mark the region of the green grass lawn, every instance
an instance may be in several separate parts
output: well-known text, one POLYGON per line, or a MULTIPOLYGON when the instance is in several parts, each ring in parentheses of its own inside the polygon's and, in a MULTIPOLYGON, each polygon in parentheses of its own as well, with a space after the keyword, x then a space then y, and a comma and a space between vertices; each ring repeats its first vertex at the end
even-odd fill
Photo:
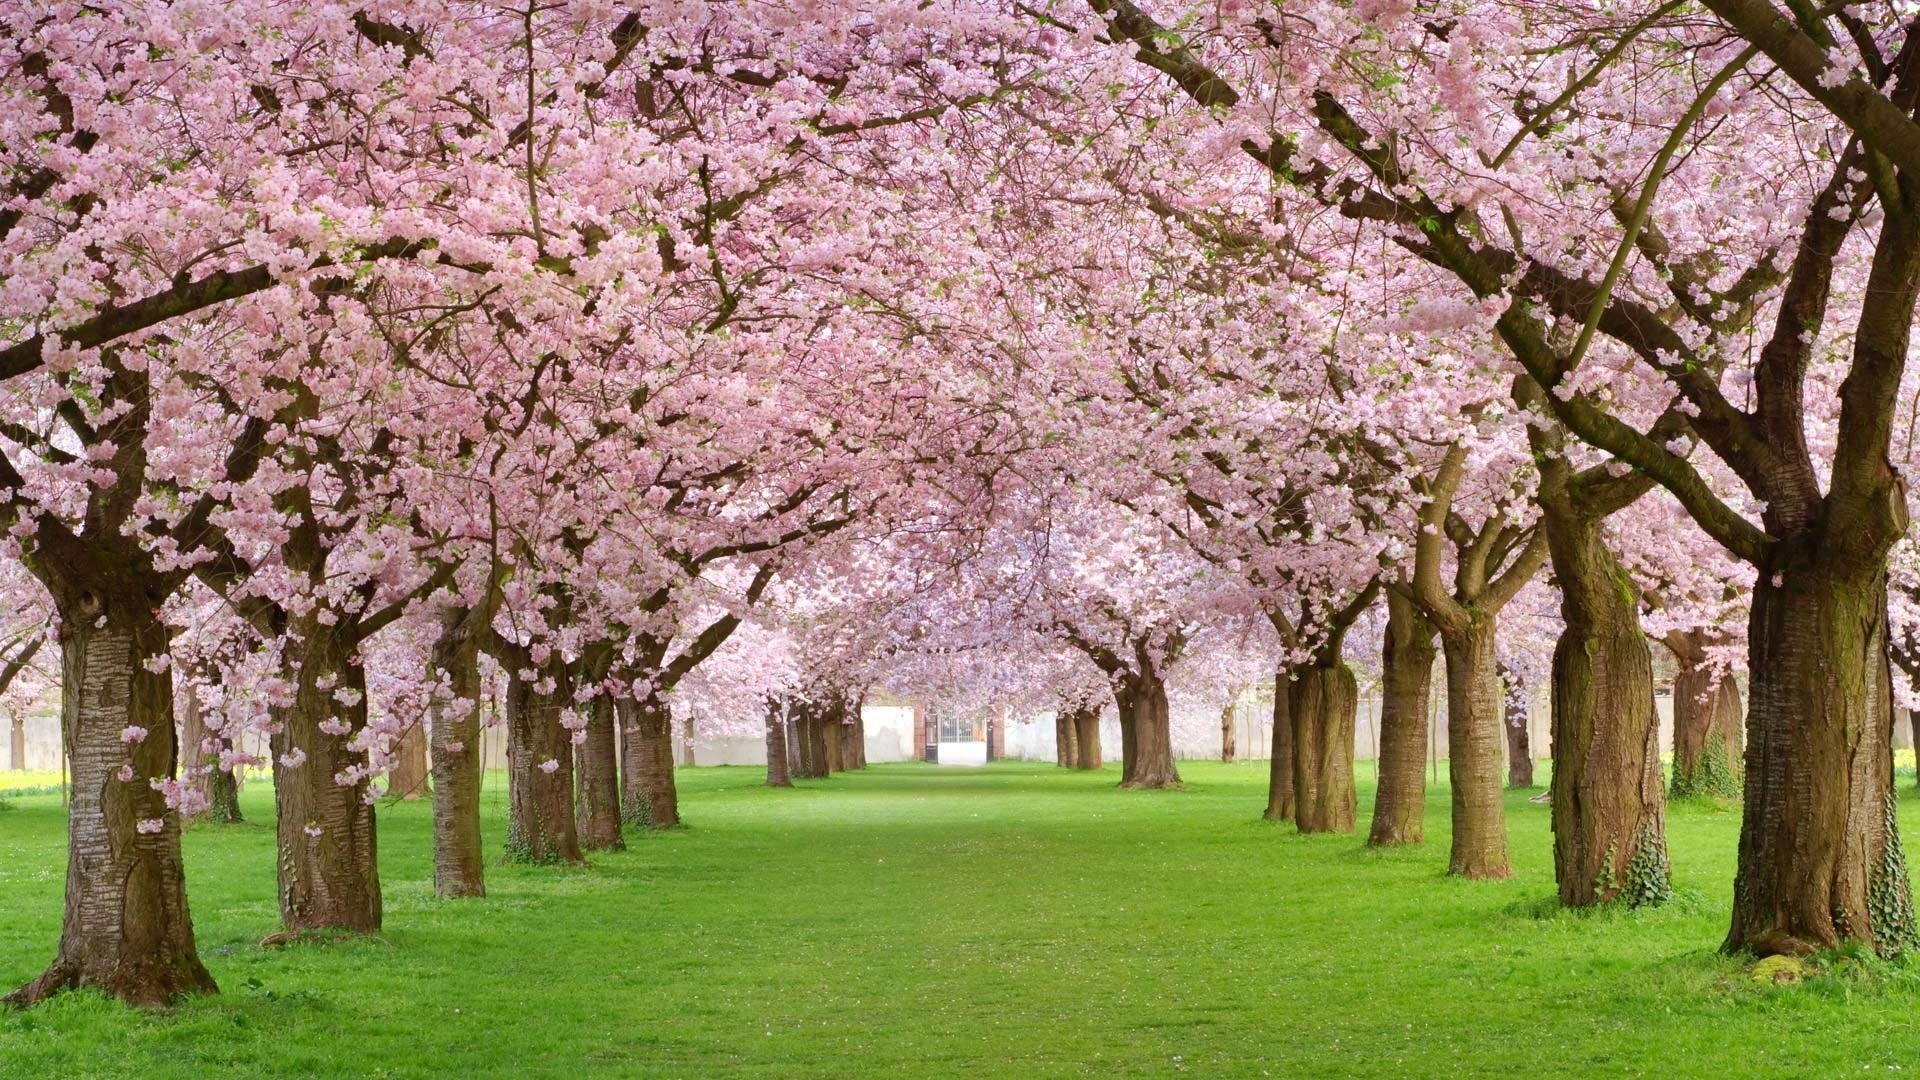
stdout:
MULTIPOLYGON (((485 901, 437 903, 430 894, 430 814, 422 803, 379 809, 387 930, 377 938, 268 950, 255 943, 276 928, 269 790, 250 785, 247 826, 194 828, 185 843, 200 951, 224 992, 151 1016, 79 993, 0 1018, 0 1077, 431 1076, 1064 1076, 1097 1074, 1239 1076, 1827 1076, 1920 1072, 1920 967, 1887 968, 1764 987, 1714 950, 1725 930, 1738 813, 1720 807, 1676 806, 1669 823, 1678 897, 1663 910, 1575 915, 1554 911, 1547 809, 1515 793, 1507 803, 1517 877, 1491 884, 1446 879, 1446 792, 1432 792, 1425 848, 1376 854, 1352 837, 1306 837, 1260 821, 1266 766, 1183 763, 1186 793, 1119 793, 1114 769, 1091 776, 1025 763, 970 770, 896 764, 771 792, 752 768, 682 770, 686 829, 649 836, 581 871, 496 866, 485 901)), ((50 960, 57 936, 63 876, 63 820, 57 796, 16 796, 0 817, 0 984, 19 985, 50 960)), ((504 788, 489 778, 489 843, 503 836, 504 788)), ((1906 836, 1920 836, 1920 814, 1902 813, 1906 836)))

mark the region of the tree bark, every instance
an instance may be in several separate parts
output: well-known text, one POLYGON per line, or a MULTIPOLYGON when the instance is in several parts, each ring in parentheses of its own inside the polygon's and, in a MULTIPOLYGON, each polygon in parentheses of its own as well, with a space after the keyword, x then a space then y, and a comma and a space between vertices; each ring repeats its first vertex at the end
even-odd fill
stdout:
POLYGON ((627 703, 628 710, 622 722, 623 751, 626 763, 626 788, 622 793, 621 814, 628 823, 647 828, 669 828, 682 824, 677 808, 677 789, 675 784, 671 709, 666 700, 653 693, 647 693, 641 698, 627 703))
POLYGON ((1517 673, 1503 665, 1499 665, 1497 670, 1503 687, 1504 723, 1508 769, 1508 787, 1529 789, 1534 786, 1534 762, 1530 744, 1529 717, 1525 686, 1517 673))
POLYGON ((207 766, 209 734, 206 728, 199 698, 192 683, 188 682, 183 688, 177 702, 180 732, 180 771, 188 788, 206 799, 207 811, 182 814, 183 823, 190 823, 196 818, 211 812, 212 776, 207 766))
POLYGON ((1710 642, 1704 634, 1673 631, 1665 639, 1679 666, 1672 687, 1674 753, 1670 793, 1673 798, 1697 797, 1737 798, 1741 794, 1744 741, 1742 733, 1743 711, 1738 688, 1731 676, 1709 665, 1706 648, 1710 642))
POLYGON ((590 703, 584 742, 574 748, 577 786, 576 797, 576 830, 582 850, 624 850, 625 846, 621 831, 620 774, 613 703, 602 694, 590 703))
POLYGON ((1356 798, 1353 765, 1358 686, 1350 668, 1335 655, 1297 668, 1291 685, 1289 709, 1293 732, 1293 765, 1296 826, 1301 833, 1352 832, 1356 824, 1356 798))
POLYGON ((1294 755, 1294 726, 1291 707, 1293 672, 1287 665, 1281 665, 1276 670, 1270 741, 1269 780, 1269 800, 1262 817, 1270 821, 1293 821, 1296 815, 1294 755))
POLYGON ((539 692, 534 683, 521 677, 518 663, 509 663, 507 707, 509 782, 509 822, 506 853, 510 860, 537 863, 584 863, 575 825, 571 736, 561 721, 562 711, 571 699, 571 679, 558 662, 547 674, 555 682, 551 692, 539 692))
POLYGON ((1182 787, 1172 754, 1169 707, 1165 686, 1157 671, 1149 664, 1143 663, 1124 679, 1124 688, 1116 692, 1123 735, 1123 774, 1120 787, 1136 789, 1161 789, 1182 787))
POLYGON ((786 702, 779 699, 769 700, 766 722, 766 752, 767 772, 766 785, 772 787, 791 787, 792 783, 787 744, 786 702))
POLYGON ((319 930, 378 931, 382 917, 374 808, 368 797, 368 755, 350 744, 366 726, 365 674, 338 627, 326 627, 315 618, 302 618, 290 630, 288 661, 298 663, 293 703, 275 713, 279 728, 271 737, 278 841, 279 900, 283 927, 289 931, 319 930))
POLYGON ((139 588, 138 579, 60 598, 64 745, 72 770, 65 908, 56 959, 43 974, 4 1000, 25 1007, 66 988, 92 987, 129 1004, 160 1007, 189 994, 218 989, 197 955, 182 870, 180 818, 147 781, 174 777, 177 761, 170 672, 147 666, 168 655, 168 633, 155 614, 163 597, 139 588), (145 739, 126 743, 121 733, 130 726, 146 729, 145 739), (128 767, 132 780, 119 778, 128 767))
POLYGON ((1501 764, 1502 699, 1496 671, 1496 617, 1476 610, 1457 632, 1441 632, 1448 682, 1448 738, 1452 828, 1449 874, 1472 878, 1503 878, 1511 876, 1503 814, 1501 764))
POLYGON ((1230 696, 1222 709, 1221 718, 1221 762, 1230 764, 1234 762, 1236 754, 1235 718, 1238 695, 1230 696))
POLYGON ((488 628, 484 608, 445 610, 433 649, 433 668, 447 680, 447 697, 435 697, 430 705, 429 760, 432 777, 434 887, 436 896, 445 899, 485 896, 484 851, 480 820, 482 688, 478 664, 481 636, 488 628))
POLYGON ((389 770, 387 793, 390 798, 409 801, 421 799, 430 795, 427 739, 423 726, 417 722, 407 728, 395 750, 395 759, 389 770))
POLYGON ((1855 939, 1889 955, 1917 946, 1911 895, 1895 817, 1890 744, 1892 715, 1886 645, 1885 570, 1853 571, 1810 552, 1761 570, 1756 584, 1749 631, 1751 694, 1744 807, 1732 923, 1725 947, 1765 954, 1807 952, 1855 939))
POLYGON ((23 716, 15 715, 10 718, 11 735, 10 740, 10 764, 13 771, 25 771, 27 767, 26 762, 26 730, 23 716))
POLYGON ((1074 730, 1075 768, 1082 771, 1099 771, 1103 765, 1100 732, 1101 709, 1093 705, 1084 705, 1074 712, 1072 718, 1074 730))
POLYGON ((861 768, 859 740, 859 734, 855 722, 855 710, 850 707, 846 721, 839 726, 839 757, 844 769, 851 771, 861 768))
POLYGON ((1423 843, 1426 788, 1427 733, 1433 664, 1437 654, 1434 628, 1411 600, 1396 591, 1388 592, 1388 618, 1382 656, 1383 689, 1377 793, 1368 843, 1372 847, 1423 843))
POLYGON ((844 726, 845 709, 844 700, 836 695, 830 702, 819 719, 820 726, 818 736, 825 765, 824 775, 846 770, 842 755, 843 743, 841 733, 844 726))
POLYGON ((1075 767, 1076 755, 1073 743, 1075 732, 1074 722, 1070 710, 1063 706, 1056 713, 1056 760, 1059 767, 1071 769, 1075 767))

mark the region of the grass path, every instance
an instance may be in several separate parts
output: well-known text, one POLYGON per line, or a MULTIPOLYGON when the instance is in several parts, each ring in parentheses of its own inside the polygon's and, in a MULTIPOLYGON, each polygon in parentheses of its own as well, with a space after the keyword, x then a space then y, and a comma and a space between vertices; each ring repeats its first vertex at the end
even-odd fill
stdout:
MULTIPOLYGON (((1669 823, 1679 897, 1665 910, 1576 916, 1554 911, 1546 808, 1511 795, 1507 806, 1518 874, 1511 882, 1469 883, 1445 879, 1445 790, 1433 792, 1425 848, 1376 854, 1351 837, 1302 837, 1259 821, 1266 765, 1182 764, 1187 793, 1118 793, 1113 770, 1093 776, 1020 763, 969 771, 900 764, 770 792, 751 768, 683 770, 684 830, 644 836, 585 871, 496 867, 486 901, 441 904, 430 897, 430 814, 420 803, 379 810, 387 931, 375 939, 263 951, 253 943, 275 928, 271 811, 264 784, 248 790, 249 826, 195 828, 187 838, 189 890, 204 958, 225 992, 161 1015, 137 1015, 91 995, 69 995, 28 1013, 0 1013, 0 1077, 571 1076, 775 1077, 1172 1075, 1225 1076, 1814 1076, 1920 1074, 1920 968, 1762 989, 1712 950, 1724 932, 1737 814, 1709 807, 1676 807, 1669 823)), ((64 825, 57 797, 26 796, 0 815, 0 983, 17 986, 48 961, 58 932, 64 825)), ((502 836, 503 789, 493 785, 486 806, 490 843, 502 836)), ((1920 815, 1907 808, 1905 834, 1920 838, 1920 815)))

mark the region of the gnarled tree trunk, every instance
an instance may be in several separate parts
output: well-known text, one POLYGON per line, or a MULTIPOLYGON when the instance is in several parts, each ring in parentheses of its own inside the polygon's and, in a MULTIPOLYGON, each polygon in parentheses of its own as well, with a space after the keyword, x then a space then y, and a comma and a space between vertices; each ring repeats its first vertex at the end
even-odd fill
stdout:
POLYGON ((480 820, 482 689, 478 663, 481 634, 487 629, 483 610, 451 609, 443 613, 440 631, 433 648, 433 667, 447 679, 447 698, 432 701, 429 760, 432 776, 435 895, 445 899, 485 896, 483 847, 480 820))
POLYGON ((1534 786, 1534 763, 1531 747, 1529 725, 1530 719, 1526 697, 1527 691, 1518 673, 1502 664, 1497 668, 1503 688, 1504 714, 1504 729, 1508 767, 1508 787, 1526 789, 1534 786))
POLYGON ((555 685, 550 692, 541 692, 532 681, 521 678, 519 665, 510 663, 506 710, 509 775, 509 820, 506 852, 508 859, 536 863, 584 863, 577 835, 573 802, 573 779, 571 735, 561 721, 563 710, 571 699, 571 678, 561 669, 549 673, 555 685))
POLYGON ((629 704, 622 730, 626 785, 622 793, 621 814, 628 823, 647 828, 667 828, 682 824, 677 808, 677 789, 675 785, 671 710, 667 702, 656 694, 648 693, 629 704))
POLYGON ((1709 664, 1706 648, 1709 643, 1704 634, 1673 631, 1665 639, 1679 666, 1672 686, 1673 730, 1673 770, 1670 793, 1675 799, 1702 796, 1737 798, 1741 792, 1744 749, 1742 705, 1738 688, 1732 677, 1709 664))
POLYGON ((290 931, 326 929, 373 932, 381 927, 382 903, 377 864, 374 808, 368 797, 367 755, 349 744, 366 726, 365 676, 340 628, 323 626, 316 618, 303 618, 293 626, 288 659, 298 663, 294 701, 275 715, 280 729, 271 736, 278 840, 279 898, 283 927, 290 931))
POLYGON ((1354 744, 1358 686, 1351 670, 1336 654, 1295 669, 1290 691, 1295 809, 1295 822, 1300 833, 1351 832, 1356 824, 1356 796, 1353 772, 1354 744))
POLYGON ((1726 947, 1765 954, 1805 952, 1856 939, 1888 955, 1917 946, 1910 889, 1895 818, 1891 758, 1891 706, 1884 569, 1859 570, 1804 552, 1761 570, 1756 584, 1749 633, 1751 685, 1744 806, 1732 922, 1726 947))
POLYGON ((603 694, 590 702, 584 742, 574 748, 577 774, 576 809, 576 829, 581 847, 586 850, 623 850, 625 846, 621 831, 620 775, 613 705, 603 694))
POLYGON ((792 783, 787 743, 786 704, 782 699, 769 700, 766 722, 766 754, 767 770, 766 785, 773 787, 791 787, 792 783))
POLYGON ((101 588, 60 597, 64 746, 72 768, 65 909, 56 959, 42 975, 6 998, 7 1003, 25 1006, 67 988, 91 987, 134 1005, 162 1006, 186 994, 218 989, 197 955, 181 866, 181 822, 148 780, 175 776, 176 750, 170 673, 148 667, 168 654, 168 632, 155 615, 163 597, 145 591, 136 583, 101 582, 101 588), (122 741, 128 726, 146 730, 143 740, 122 741))
POLYGON ((1164 683, 1152 666, 1144 665, 1126 677, 1123 689, 1115 691, 1123 735, 1123 774, 1120 787, 1147 789, 1176 788, 1182 786, 1172 754, 1169 707, 1164 683))
POLYGON ((1452 829, 1449 874, 1473 878, 1502 878, 1511 876, 1503 814, 1501 764, 1502 697, 1496 670, 1496 617, 1482 612, 1472 612, 1466 624, 1454 632, 1441 631, 1448 681, 1448 736, 1452 829))
POLYGON ((1433 663, 1436 657, 1435 629, 1414 603, 1396 590, 1388 593, 1388 618, 1382 656, 1383 691, 1377 792, 1368 844, 1373 847, 1424 842, 1427 734, 1433 663))
POLYGON ((1271 721, 1269 775, 1269 800, 1262 817, 1271 821, 1293 821, 1296 814, 1294 754, 1294 725, 1291 711, 1293 672, 1289 666, 1283 665, 1276 669, 1274 698, 1271 721))
POLYGON ((1075 768, 1084 771, 1098 771, 1103 765, 1100 732, 1101 709, 1093 705, 1083 705, 1073 713, 1072 719, 1074 730, 1075 768))

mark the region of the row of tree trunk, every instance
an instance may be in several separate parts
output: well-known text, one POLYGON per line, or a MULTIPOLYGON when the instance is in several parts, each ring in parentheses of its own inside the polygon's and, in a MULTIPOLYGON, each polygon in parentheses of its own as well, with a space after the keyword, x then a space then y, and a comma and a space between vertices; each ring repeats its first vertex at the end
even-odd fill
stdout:
POLYGON ((1097 704, 1082 702, 1064 703, 1056 713, 1056 740, 1057 762, 1061 767, 1086 771, 1097 771, 1103 766, 1100 734, 1101 709, 1097 704))
POLYGON ((766 726, 767 786, 790 787, 794 778, 809 779, 825 778, 835 772, 861 770, 867 766, 861 702, 858 698, 835 690, 806 697, 779 698, 769 702, 766 726))

